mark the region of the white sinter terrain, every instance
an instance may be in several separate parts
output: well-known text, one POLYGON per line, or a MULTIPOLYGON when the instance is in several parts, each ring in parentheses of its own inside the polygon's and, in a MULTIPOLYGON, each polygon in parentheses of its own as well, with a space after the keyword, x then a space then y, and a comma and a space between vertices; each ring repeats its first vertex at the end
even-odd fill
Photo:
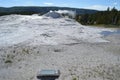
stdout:
POLYGON ((50 12, 42 16, 31 16, 13 15, 0 17, 0 47, 1 45, 3 46, 12 45, 24 42, 26 41, 28 43, 29 41, 29 44, 34 45, 45 44, 50 45, 64 44, 75 43, 79 43, 79 41, 84 41, 93 43, 94 42, 108 42, 108 41, 101 38, 102 37, 100 33, 100 32, 105 31, 111 31, 108 29, 103 29, 95 28, 84 26, 80 24, 74 20, 66 18, 62 18, 62 16, 58 13, 54 12, 50 12))
POLYGON ((100 33, 103 31, 115 31, 111 29, 92 27, 88 26, 84 26, 72 19, 66 18, 65 18, 58 13, 56 12, 50 12, 42 16, 32 15, 34 16, 20 15, 13 15, 1 16, 0 19, 0 80, 37 80, 36 75, 39 70, 44 69, 58 69, 61 71, 61 75, 59 79, 57 80, 119 80, 120 78, 120 40, 119 35, 117 35, 105 37, 100 33))

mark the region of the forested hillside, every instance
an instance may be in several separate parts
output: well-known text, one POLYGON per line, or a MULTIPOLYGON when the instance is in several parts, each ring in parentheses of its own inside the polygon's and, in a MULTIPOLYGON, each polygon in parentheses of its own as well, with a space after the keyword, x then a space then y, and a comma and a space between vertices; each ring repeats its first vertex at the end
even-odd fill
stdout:
POLYGON ((33 7, 29 6, 25 7, 23 6, 19 6, 21 7, 9 7, 11 8, 0 7, 0 16, 4 15, 15 14, 29 15, 32 14, 40 13, 41 15, 46 13, 50 11, 51 10, 55 11, 56 10, 69 10, 76 11, 77 16, 78 15, 83 14, 92 14, 97 12, 97 10, 84 9, 76 8, 62 7, 41 7, 31 6, 33 7))
POLYGON ((116 26, 120 25, 120 13, 119 9, 118 11, 115 7, 111 9, 109 8, 105 11, 100 11, 94 14, 89 14, 77 15, 76 18, 77 21, 84 25, 98 25, 102 24, 107 25, 118 25, 116 26))

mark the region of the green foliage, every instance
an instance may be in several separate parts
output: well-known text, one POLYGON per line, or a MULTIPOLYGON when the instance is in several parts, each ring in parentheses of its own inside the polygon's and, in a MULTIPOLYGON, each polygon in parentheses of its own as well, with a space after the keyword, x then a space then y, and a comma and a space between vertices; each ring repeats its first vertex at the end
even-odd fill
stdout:
POLYGON ((5 63, 12 63, 12 61, 10 60, 6 60, 5 63))
POLYGON ((27 49, 23 49, 22 52, 28 54, 29 54, 29 50, 27 49))
POLYGON ((71 80, 77 80, 77 78, 75 77, 71 80))
POLYGON ((13 55, 7 54, 4 59, 3 59, 5 63, 12 63, 12 59, 13 60, 15 56, 13 55))
POLYGON ((100 24, 111 25, 120 25, 120 10, 119 12, 116 8, 115 10, 115 6, 114 8, 110 10, 109 8, 105 11, 100 11, 96 13, 92 14, 91 14, 77 15, 76 18, 77 21, 84 25, 96 25, 100 24))

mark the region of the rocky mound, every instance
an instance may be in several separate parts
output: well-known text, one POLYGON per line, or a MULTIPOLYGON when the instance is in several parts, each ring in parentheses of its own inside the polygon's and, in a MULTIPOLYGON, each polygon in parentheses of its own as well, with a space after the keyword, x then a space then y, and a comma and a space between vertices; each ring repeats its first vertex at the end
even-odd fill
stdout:
POLYGON ((53 11, 51 11, 45 14, 44 15, 44 16, 54 18, 62 18, 63 17, 60 13, 53 11))

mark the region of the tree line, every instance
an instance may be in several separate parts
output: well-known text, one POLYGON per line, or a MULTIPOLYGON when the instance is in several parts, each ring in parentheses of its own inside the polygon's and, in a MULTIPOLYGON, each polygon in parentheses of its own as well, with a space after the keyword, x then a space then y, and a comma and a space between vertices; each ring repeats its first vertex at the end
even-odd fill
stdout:
POLYGON ((0 12, 0 16, 8 15, 12 14, 16 14, 25 15, 29 15, 36 14, 36 12, 30 12, 26 11, 23 11, 19 12, 0 12))
POLYGON ((120 11, 115 8, 115 7, 111 9, 108 7, 109 8, 105 11, 100 11, 93 14, 89 14, 77 15, 76 18, 77 21, 84 25, 97 25, 101 24, 110 25, 120 25, 120 11))

